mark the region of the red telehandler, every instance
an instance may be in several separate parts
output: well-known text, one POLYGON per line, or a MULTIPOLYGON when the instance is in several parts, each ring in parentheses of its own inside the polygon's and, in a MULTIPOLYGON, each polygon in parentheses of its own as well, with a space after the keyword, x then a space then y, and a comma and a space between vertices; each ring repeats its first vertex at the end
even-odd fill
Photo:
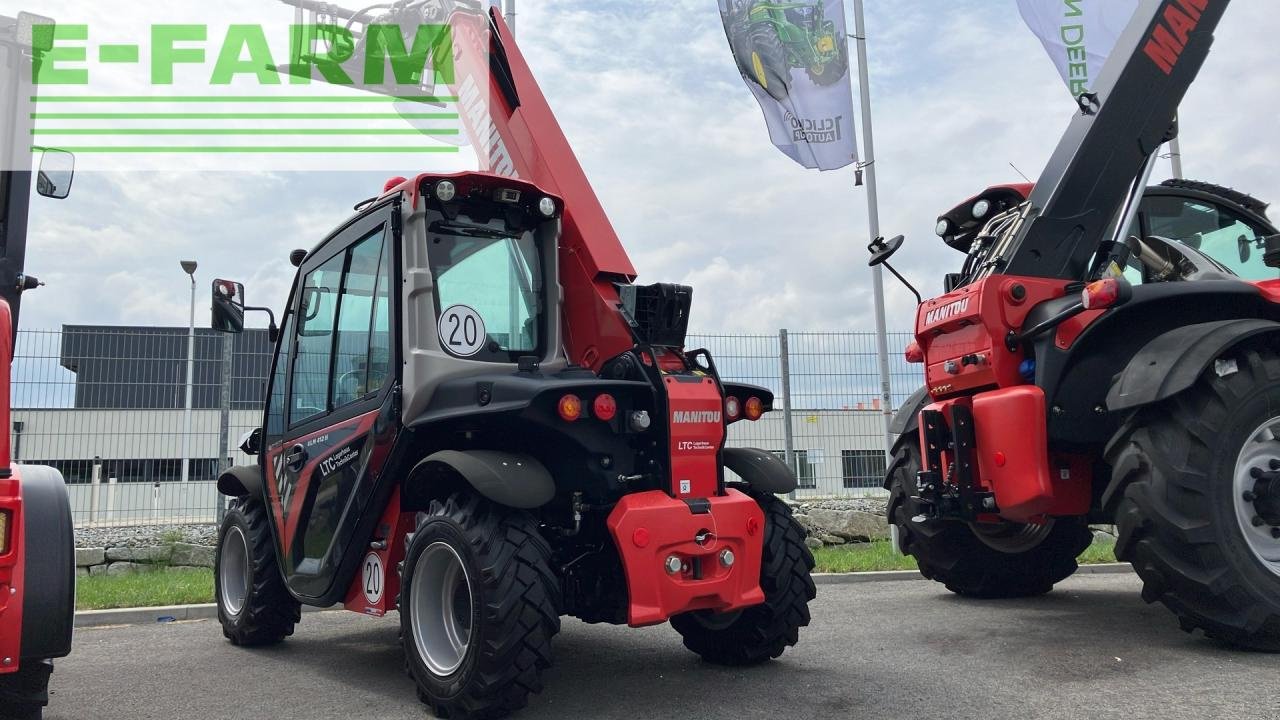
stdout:
MULTIPOLYGON (((48 700, 47 688, 53 659, 70 653, 74 607, 74 543, 72 521, 65 483, 55 468, 14 464, 10 447, 10 374, 21 292, 39 286, 37 279, 23 273, 32 175, 31 167, 32 153, 28 112, 20 112, 31 93, 31 62, 48 47, 41 40, 51 38, 52 21, 21 12, 16 18, 0 17, 0 106, 13 114, 0 120, 0 234, 0 428, 0 535, 0 720, 38 720, 48 700)), ((35 178, 38 195, 62 200, 70 191, 74 160, 69 153, 45 150, 35 178)))
MULTIPOLYGON (((305 0, 285 2, 344 22, 358 44, 361 26, 451 22, 463 116, 474 146, 487 153, 492 171, 396 178, 316 247, 292 253, 297 276, 279 328, 271 321, 276 347, 262 426, 241 445, 258 463, 229 470, 217 481, 221 493, 236 498, 220 530, 215 576, 219 614, 225 636, 239 646, 277 643, 293 632, 301 605, 332 605, 377 617, 398 609, 405 666, 421 697, 440 716, 497 717, 522 707, 541 684, 562 615, 638 627, 670 621, 688 647, 710 662, 743 666, 779 657, 809 621, 813 562, 801 529, 777 494, 791 491, 797 482, 787 466, 765 451, 724 447, 729 423, 756 420, 773 405, 769 390, 721 380, 709 352, 683 348, 692 290, 676 285, 637 286, 631 264, 500 14, 467 4, 426 0, 353 12, 305 0), (490 113, 474 112, 476 93, 488 93, 490 113)), ((231 333, 244 329, 243 285, 219 279, 213 287, 213 326, 231 333)))
MULTIPOLYGON (((1097 92, 1079 98, 1080 109, 1029 197, 1001 188, 968 209, 979 229, 958 227, 964 213, 948 213, 938 231, 968 255, 963 271, 947 278, 945 295, 920 303, 909 361, 925 364, 927 400, 905 406, 886 484, 901 550, 917 557, 922 573, 964 596, 1007 597, 1041 594, 1076 570, 1076 557, 1091 543, 1090 523, 1118 525, 1117 557, 1132 564, 1144 582, 1143 598, 1162 602, 1178 616, 1184 629, 1250 648, 1280 651, 1280 384, 1280 241, 1256 200, 1217 187, 1191 184, 1146 190, 1160 147, 1176 134, 1176 110, 1205 61, 1228 0, 1144 0, 1098 81, 1097 92)), ((874 242, 872 263, 884 263, 902 241, 874 242)))

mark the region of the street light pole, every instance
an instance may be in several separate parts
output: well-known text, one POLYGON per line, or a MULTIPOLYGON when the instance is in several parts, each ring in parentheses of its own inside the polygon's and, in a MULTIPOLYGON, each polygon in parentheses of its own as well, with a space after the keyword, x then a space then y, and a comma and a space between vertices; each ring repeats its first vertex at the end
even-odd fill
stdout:
POLYGON ((504 18, 513 36, 515 35, 516 27, 515 19, 516 17, 516 0, 506 0, 506 4, 504 14, 504 18))
POLYGON ((180 266, 189 275, 191 283, 190 312, 188 334, 186 379, 184 429, 182 447, 181 482, 185 484, 189 481, 190 447, 192 427, 193 385, 195 325, 196 283, 194 275, 197 268, 197 261, 181 261, 180 266))

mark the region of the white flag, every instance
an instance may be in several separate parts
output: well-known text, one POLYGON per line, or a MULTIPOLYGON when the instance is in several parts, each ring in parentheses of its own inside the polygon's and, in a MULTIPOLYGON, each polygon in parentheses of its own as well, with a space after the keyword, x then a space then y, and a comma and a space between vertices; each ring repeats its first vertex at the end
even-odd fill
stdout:
POLYGON ((1041 41, 1074 96, 1090 92, 1117 40, 1132 18, 1140 0, 1017 0, 1019 9, 1024 20, 1041 41))
POLYGON ((783 3, 776 0, 719 0, 722 17, 736 64, 763 111, 771 139, 781 151, 805 167, 832 171, 857 161, 857 146, 854 128, 852 91, 849 79, 848 41, 843 0, 801 0, 783 3))

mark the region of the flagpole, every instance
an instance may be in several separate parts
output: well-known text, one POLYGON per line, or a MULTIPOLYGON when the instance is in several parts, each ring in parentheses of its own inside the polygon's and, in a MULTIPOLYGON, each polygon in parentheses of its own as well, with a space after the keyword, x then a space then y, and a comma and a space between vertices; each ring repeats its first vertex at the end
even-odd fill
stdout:
MULTIPOLYGON (((865 173, 867 193, 869 233, 870 240, 880 237, 877 178, 876 173, 874 144, 863 0, 853 0, 855 27, 854 38, 856 42, 862 124, 862 140, 863 158, 861 166, 865 173)), ((893 410, 888 355, 887 333, 882 268, 876 266, 871 269, 873 287, 877 350, 881 388, 881 412, 886 443, 885 447, 887 462, 892 461, 890 456, 895 439, 890 432, 893 410)))

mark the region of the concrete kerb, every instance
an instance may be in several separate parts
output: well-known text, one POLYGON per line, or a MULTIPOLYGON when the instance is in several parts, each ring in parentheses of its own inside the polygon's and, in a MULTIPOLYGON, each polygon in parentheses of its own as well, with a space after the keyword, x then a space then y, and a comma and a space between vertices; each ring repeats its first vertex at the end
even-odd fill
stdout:
MULTIPOLYGON (((75 627, 80 628, 97 627, 115 625, 132 625, 211 619, 217 618, 216 604, 199 604, 195 605, 80 611, 75 614, 75 627)), ((816 573, 813 577, 816 585, 841 585, 877 582, 910 581, 925 581, 917 570, 852 573, 816 573)), ((1115 574, 1131 573, 1133 568, 1129 564, 1116 563, 1112 564, 1086 565, 1079 567, 1076 575, 1115 574)), ((313 612, 337 610, 342 606, 323 608, 303 606, 303 612, 313 612)))

